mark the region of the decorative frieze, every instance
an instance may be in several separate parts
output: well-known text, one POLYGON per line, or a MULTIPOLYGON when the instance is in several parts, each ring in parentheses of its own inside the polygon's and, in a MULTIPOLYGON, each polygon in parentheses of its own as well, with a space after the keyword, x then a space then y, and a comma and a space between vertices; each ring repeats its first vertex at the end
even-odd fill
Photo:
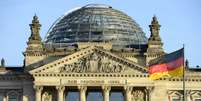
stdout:
POLYGON ((148 74, 125 74, 121 73, 123 74, 117 73, 39 73, 37 74, 33 74, 33 76, 38 77, 124 77, 128 78, 126 77, 139 78, 147 78, 148 76, 148 74))
POLYGON ((63 67, 60 67, 60 72, 66 72, 71 73, 73 72, 78 73, 89 72, 93 72, 110 73, 119 73, 125 71, 125 67, 124 65, 117 62, 105 56, 100 56, 100 53, 99 55, 96 53, 94 53, 90 55, 80 59, 76 62, 69 64, 64 65, 63 67))

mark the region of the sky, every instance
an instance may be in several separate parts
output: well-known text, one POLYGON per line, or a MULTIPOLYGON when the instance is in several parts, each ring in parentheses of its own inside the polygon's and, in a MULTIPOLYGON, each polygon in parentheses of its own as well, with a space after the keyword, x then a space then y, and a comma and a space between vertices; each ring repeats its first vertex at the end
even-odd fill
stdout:
POLYGON ((148 25, 150 25, 153 15, 156 15, 158 19, 161 26, 160 35, 164 44, 163 49, 164 47, 165 52, 169 53, 181 48, 185 45, 185 58, 189 60, 190 67, 194 67, 201 64, 200 60, 201 54, 201 47, 200 43, 201 37, 201 0, 0 0, 0 44, 0 58, 4 58, 7 66, 22 66, 24 57, 22 53, 24 52, 27 46, 26 43, 30 34, 30 30, 29 25, 35 13, 39 18, 41 25, 42 23, 41 32, 41 36, 43 40, 48 30, 51 26, 55 20, 70 10, 74 8, 81 7, 88 4, 106 4, 111 6, 114 8, 124 12, 135 20, 140 26, 146 34, 147 37, 149 37, 150 33, 148 25))

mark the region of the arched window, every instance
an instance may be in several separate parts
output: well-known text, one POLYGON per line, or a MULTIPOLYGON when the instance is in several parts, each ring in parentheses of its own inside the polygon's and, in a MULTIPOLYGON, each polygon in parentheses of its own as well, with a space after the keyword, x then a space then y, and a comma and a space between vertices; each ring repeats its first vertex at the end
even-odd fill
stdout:
POLYGON ((190 91, 190 97, 192 101, 201 101, 201 91, 195 91, 197 90, 193 91, 190 91))
POLYGON ((168 95, 169 101, 182 101, 183 100, 182 97, 183 99, 182 91, 168 91, 168 95))
POLYGON ((8 101, 20 101, 18 99, 20 98, 18 96, 20 95, 15 91, 11 91, 7 93, 8 101))

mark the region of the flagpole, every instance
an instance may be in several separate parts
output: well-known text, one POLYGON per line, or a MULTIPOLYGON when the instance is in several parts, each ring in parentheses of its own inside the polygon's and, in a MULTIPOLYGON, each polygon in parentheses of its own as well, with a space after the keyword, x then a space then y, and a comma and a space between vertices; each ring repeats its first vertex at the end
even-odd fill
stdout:
POLYGON ((186 78, 185 75, 185 67, 186 69, 185 60, 185 45, 183 43, 183 57, 184 55, 183 64, 183 101, 186 101, 186 93, 185 89, 186 91, 185 86, 186 86, 185 83, 186 78))

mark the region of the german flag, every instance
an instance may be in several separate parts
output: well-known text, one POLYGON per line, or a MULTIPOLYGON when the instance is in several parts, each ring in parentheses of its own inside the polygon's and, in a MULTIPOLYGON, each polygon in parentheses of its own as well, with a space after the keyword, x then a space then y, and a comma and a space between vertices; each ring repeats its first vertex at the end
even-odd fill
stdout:
POLYGON ((158 58, 151 61, 150 61, 149 65, 149 69, 148 71, 150 75, 149 77, 153 80, 158 79, 162 77, 168 77, 183 76, 184 64, 184 48, 180 49, 176 51, 169 54, 164 55, 158 58))

